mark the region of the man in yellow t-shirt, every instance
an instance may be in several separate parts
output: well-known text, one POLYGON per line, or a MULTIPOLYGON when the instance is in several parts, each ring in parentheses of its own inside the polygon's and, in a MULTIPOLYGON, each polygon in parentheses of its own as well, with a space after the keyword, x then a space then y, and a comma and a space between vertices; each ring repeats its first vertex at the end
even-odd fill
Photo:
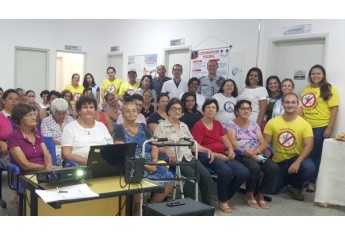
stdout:
POLYGON ((298 101, 298 96, 292 93, 284 96, 282 102, 285 113, 270 120, 266 125, 264 131, 264 135, 266 142, 272 145, 274 152, 272 160, 278 164, 280 168, 280 175, 279 182, 277 186, 277 193, 286 186, 287 191, 291 193, 293 198, 300 201, 304 201, 304 197, 302 193, 303 185, 315 171, 315 163, 308 157, 313 147, 313 134, 312 129, 309 123, 299 116, 297 115, 298 101))
POLYGON ((121 86, 119 93, 119 99, 123 101, 124 101, 124 97, 126 94, 130 96, 132 96, 133 95, 135 90, 139 88, 140 84, 139 82, 136 82, 137 74, 136 70, 132 68, 128 70, 128 82, 124 82, 121 86))
POLYGON ((101 86, 102 107, 104 110, 106 105, 105 95, 108 93, 112 93, 116 98, 118 97, 120 88, 122 84, 122 80, 118 78, 114 77, 116 76, 116 69, 113 67, 108 67, 107 70, 108 78, 103 80, 101 86))

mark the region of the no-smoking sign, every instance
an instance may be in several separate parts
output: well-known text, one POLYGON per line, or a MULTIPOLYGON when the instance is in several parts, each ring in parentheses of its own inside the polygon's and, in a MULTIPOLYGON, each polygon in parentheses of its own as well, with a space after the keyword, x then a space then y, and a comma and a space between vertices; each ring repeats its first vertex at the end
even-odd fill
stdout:
POLYGON ((315 94, 311 94, 313 93, 309 94, 305 94, 302 98, 302 105, 307 108, 311 108, 311 107, 315 106, 316 102, 316 98, 315 94))
POLYGON ((283 147, 284 148, 289 148, 295 145, 296 139, 295 135, 290 131, 282 131, 278 136, 278 141, 279 145, 283 147))

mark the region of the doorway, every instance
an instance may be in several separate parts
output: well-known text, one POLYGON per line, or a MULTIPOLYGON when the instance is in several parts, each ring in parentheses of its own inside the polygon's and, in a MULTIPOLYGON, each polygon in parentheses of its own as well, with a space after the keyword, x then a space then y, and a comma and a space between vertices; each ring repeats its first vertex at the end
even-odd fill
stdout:
MULTIPOLYGON (((116 77, 120 79, 125 82, 127 81, 127 77, 124 78, 123 69, 123 53, 121 52, 114 52, 116 53, 111 53, 107 54, 107 63, 108 67, 112 66, 113 67, 116 69, 116 77)), ((106 70, 105 73, 106 75, 106 70)))
POLYGON ((183 69, 182 80, 186 81, 187 83, 190 78, 190 65, 191 61, 190 52, 190 46, 183 46, 185 47, 172 48, 164 49, 165 60, 164 64, 166 68, 167 71, 166 76, 172 77, 172 68, 175 64, 179 64, 182 65, 183 69))
POLYGON ((308 83, 308 72, 313 65, 318 64, 325 66, 326 43, 328 35, 318 35, 310 37, 300 37, 285 39, 275 39, 269 41, 269 47, 267 65, 267 77, 271 75, 277 75, 282 80, 286 78, 291 78, 295 84, 295 93, 300 96, 304 88, 308 83))
POLYGON ((26 91, 28 90, 32 90, 39 95, 42 90, 48 89, 49 73, 49 50, 47 49, 30 48, 22 47, 15 47, 15 63, 14 84, 14 88, 22 88, 26 91))
POLYGON ((71 52, 57 51, 56 62, 56 90, 61 92, 69 84, 71 84, 71 79, 73 74, 76 73, 80 75, 80 80, 79 84, 82 85, 84 75, 86 66, 85 60, 86 56, 86 53, 77 53, 71 52))

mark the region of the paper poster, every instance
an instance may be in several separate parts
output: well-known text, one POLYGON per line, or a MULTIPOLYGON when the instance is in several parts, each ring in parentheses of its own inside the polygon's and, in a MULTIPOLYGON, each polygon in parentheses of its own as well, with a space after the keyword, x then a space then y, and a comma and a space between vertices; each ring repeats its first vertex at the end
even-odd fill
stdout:
POLYGON ((228 77, 228 69, 229 61, 230 47, 225 47, 221 48, 217 48, 200 50, 195 50, 191 52, 191 76, 194 77, 208 76, 207 65, 208 61, 212 59, 212 60, 216 60, 218 63, 218 69, 217 74, 222 76, 226 78, 228 77))
POLYGON ((128 63, 127 70, 131 68, 134 68, 137 72, 137 80, 140 81, 142 76, 145 74, 150 74, 153 78, 157 76, 156 70, 157 64, 157 54, 148 54, 146 55, 141 55, 129 56, 128 59, 128 63))

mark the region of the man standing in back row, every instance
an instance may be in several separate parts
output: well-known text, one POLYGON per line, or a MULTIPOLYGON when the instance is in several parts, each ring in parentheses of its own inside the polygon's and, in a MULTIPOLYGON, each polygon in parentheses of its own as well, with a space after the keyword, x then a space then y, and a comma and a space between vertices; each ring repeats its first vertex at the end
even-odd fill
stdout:
POLYGON ((162 87, 165 81, 171 80, 171 78, 166 76, 166 69, 164 65, 159 65, 157 68, 158 77, 155 77, 152 82, 153 83, 153 87, 156 92, 157 96, 158 95, 161 93, 162 87))
POLYGON ((208 76, 204 76, 200 78, 200 85, 198 91, 199 94, 203 95, 206 99, 211 99, 214 94, 218 93, 221 84, 225 79, 225 78, 221 76, 217 76, 218 64, 217 60, 209 60, 207 64, 208 76))
POLYGON ((315 170, 315 163, 308 157, 313 147, 313 132, 310 124, 301 117, 297 115, 298 101, 298 96, 293 93, 285 95, 282 99, 283 107, 285 111, 284 114, 271 119, 266 125, 264 131, 264 137, 266 142, 273 147, 274 152, 272 160, 278 164, 280 169, 279 180, 277 188, 277 193, 286 186, 286 190, 290 193, 295 200, 304 201, 304 197, 302 193, 303 185, 311 176, 315 170))

